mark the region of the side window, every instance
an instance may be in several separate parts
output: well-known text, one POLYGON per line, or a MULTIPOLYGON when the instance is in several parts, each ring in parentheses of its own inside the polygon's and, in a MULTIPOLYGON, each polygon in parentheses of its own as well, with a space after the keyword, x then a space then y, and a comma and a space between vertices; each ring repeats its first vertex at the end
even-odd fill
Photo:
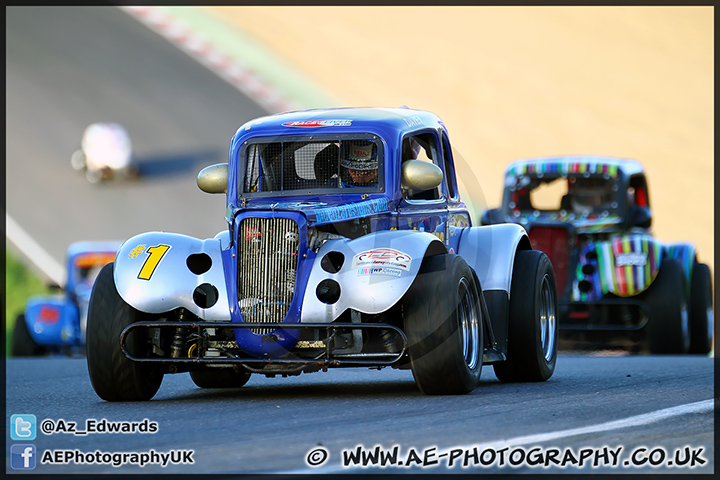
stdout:
MULTIPOLYGON (((440 167, 438 151, 434 135, 430 132, 409 136, 404 138, 402 144, 402 161, 413 160, 418 160, 428 162, 440 167)), ((419 191, 411 190, 404 191, 404 197, 408 200, 433 200, 441 198, 441 185, 433 189, 419 191)))
POLYGON ((450 173, 455 171, 452 167, 451 159, 453 159, 452 151, 449 140, 445 132, 443 130, 442 139, 442 143, 443 151, 445 179, 446 181, 448 192, 450 198, 456 200, 457 196, 454 180, 456 174, 452 175, 450 173))

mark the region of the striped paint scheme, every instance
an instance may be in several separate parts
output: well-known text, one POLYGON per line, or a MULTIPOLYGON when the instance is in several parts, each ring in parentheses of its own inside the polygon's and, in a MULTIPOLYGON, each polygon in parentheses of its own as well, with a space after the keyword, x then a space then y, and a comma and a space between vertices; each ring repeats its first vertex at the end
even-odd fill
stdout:
POLYGON ((529 174, 534 175, 547 173, 564 174, 591 174, 606 175, 612 178, 617 178, 619 170, 617 164, 608 163, 599 159, 596 161, 577 161, 573 162, 563 161, 539 161, 513 165, 507 170, 507 175, 512 177, 529 174))
POLYGON ((633 296, 642 292, 650 285, 657 275, 663 258, 663 246, 649 235, 628 235, 611 237, 608 241, 590 242, 581 249, 581 257, 576 270, 576 283, 573 289, 573 301, 592 301, 597 300, 603 295, 610 293, 623 297, 633 296), (580 292, 576 285, 583 280, 590 281, 593 286, 592 290, 586 293, 580 292), (590 263, 595 269, 591 275, 583 274, 582 267, 590 263), (588 259, 589 254, 594 251, 596 258, 588 259))

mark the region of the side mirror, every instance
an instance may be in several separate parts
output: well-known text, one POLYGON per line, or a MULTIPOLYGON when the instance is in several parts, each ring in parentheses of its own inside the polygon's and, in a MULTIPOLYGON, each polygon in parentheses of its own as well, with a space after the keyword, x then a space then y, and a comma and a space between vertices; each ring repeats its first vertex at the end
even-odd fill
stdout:
POLYGON ((649 208, 641 207, 636 205, 632 207, 628 213, 627 221, 628 227, 638 227, 646 229, 651 227, 652 220, 652 216, 651 212, 649 208))
POLYGON ((204 192, 213 194, 218 193, 227 193, 228 171, 228 163, 222 163, 209 166, 200 171, 197 177, 197 185, 204 192))
POLYGON ((418 160, 408 160, 402 164, 401 171, 401 186, 403 189, 420 190, 428 190, 433 189, 440 185, 443 179, 443 173, 441 169, 432 163, 418 160))

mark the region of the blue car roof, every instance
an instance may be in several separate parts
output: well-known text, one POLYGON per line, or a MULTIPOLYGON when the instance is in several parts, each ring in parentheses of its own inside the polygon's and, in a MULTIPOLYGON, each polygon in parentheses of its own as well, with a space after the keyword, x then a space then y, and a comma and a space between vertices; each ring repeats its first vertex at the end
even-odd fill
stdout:
POLYGON ((290 112, 258 118, 248 122, 239 128, 235 135, 234 141, 247 136, 279 136, 312 134, 317 135, 326 134, 333 135, 351 133, 374 133, 386 139, 395 138, 424 127, 431 128, 445 127, 442 120, 434 114, 426 111, 410 109, 405 107, 397 108, 363 107, 359 108, 346 108, 318 109, 290 112))
POLYGON ((510 163, 506 169, 506 175, 512 175, 546 173, 582 173, 601 174, 606 173, 612 177, 616 177, 618 172, 622 172, 626 176, 644 173, 643 165, 637 160, 603 156, 583 155, 574 155, 572 156, 556 156, 521 159, 510 163))

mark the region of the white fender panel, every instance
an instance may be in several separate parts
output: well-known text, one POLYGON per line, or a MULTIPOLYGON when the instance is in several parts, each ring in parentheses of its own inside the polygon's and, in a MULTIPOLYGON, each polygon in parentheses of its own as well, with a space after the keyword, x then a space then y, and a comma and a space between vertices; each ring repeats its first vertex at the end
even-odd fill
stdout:
POLYGON ((183 307, 205 320, 230 320, 230 313, 221 254, 221 237, 217 238, 202 240, 179 234, 160 232, 151 232, 138 235, 126 241, 120 248, 116 257, 114 276, 116 288, 124 301, 139 311, 150 313, 160 313, 183 307), (218 300, 208 308, 202 308, 195 303, 193 296, 196 287, 206 283, 214 286, 218 294, 218 300), (188 257, 194 254, 206 254, 209 259, 209 269, 201 273, 193 273, 188 264, 188 257))
POLYGON ((523 237, 527 237, 526 231, 522 226, 515 224, 500 224, 495 225, 472 227, 467 228, 463 231, 457 251, 476 272, 481 286, 484 291, 491 290, 503 290, 509 293, 510 289, 515 252, 523 237))
POLYGON ((331 322, 339 317, 346 309, 351 308, 364 313, 375 314, 386 311, 399 301, 410 287, 420 268, 424 255, 431 243, 440 242, 437 237, 429 233, 413 231, 394 230, 369 234, 353 240, 343 239, 327 241, 320 249, 312 267, 304 297, 300 322, 331 322), (325 304, 318 299, 316 292, 318 284, 325 279, 332 279, 339 283, 341 291, 338 301, 333 304, 325 304), (320 266, 324 256, 332 251, 343 253, 344 261, 338 273, 329 273, 320 266))

